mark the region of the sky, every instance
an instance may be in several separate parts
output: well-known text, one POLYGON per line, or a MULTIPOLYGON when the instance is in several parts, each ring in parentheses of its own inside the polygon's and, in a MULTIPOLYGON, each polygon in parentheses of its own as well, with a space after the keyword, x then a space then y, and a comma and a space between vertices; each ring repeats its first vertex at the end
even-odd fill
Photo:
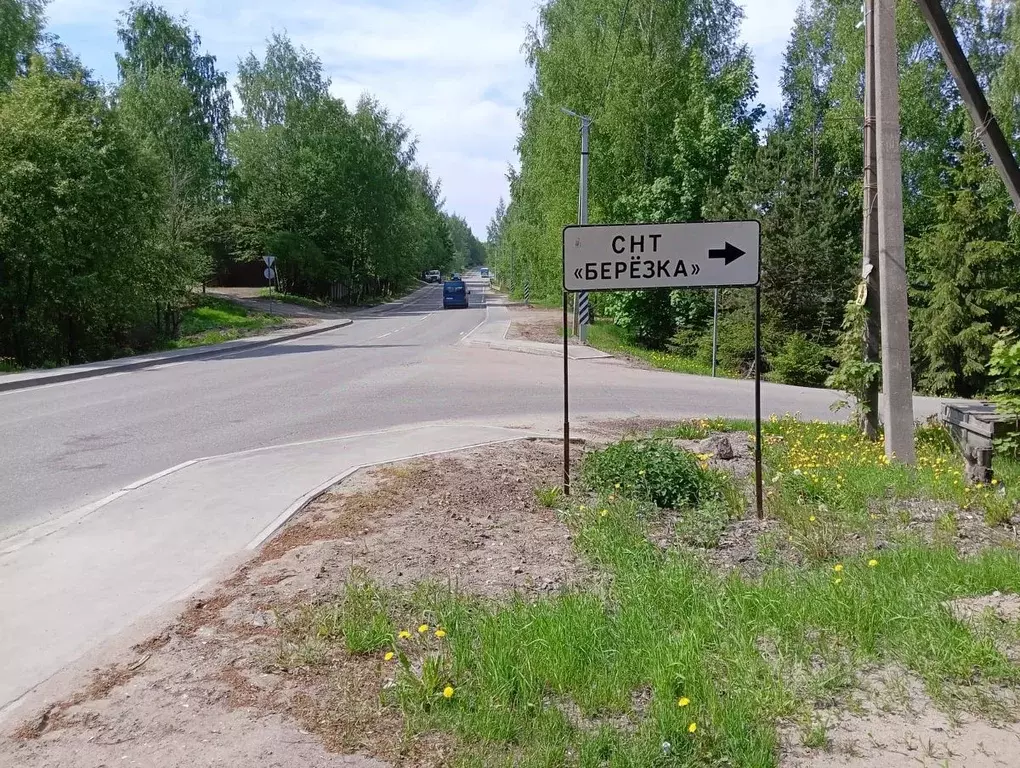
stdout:
MULTIPOLYGON (((507 197, 506 169, 517 160, 514 148, 519 129, 517 111, 531 76, 521 51, 526 26, 536 20, 535 0, 245 0, 156 0, 174 16, 184 16, 201 37, 204 48, 217 57, 218 66, 232 77, 239 59, 253 49, 261 56, 266 38, 274 31, 287 33, 295 43, 315 51, 332 81, 332 92, 353 105, 364 91, 372 94, 395 115, 402 117, 418 139, 418 159, 441 179, 447 211, 463 216, 481 240, 500 196, 507 197)), ((59 36, 101 80, 115 81, 116 19, 129 0, 52 0, 48 7, 49 31, 59 36)), ((759 82, 759 99, 771 110, 779 106, 779 68, 799 0, 741 0, 746 12, 741 36, 752 49, 759 82)))

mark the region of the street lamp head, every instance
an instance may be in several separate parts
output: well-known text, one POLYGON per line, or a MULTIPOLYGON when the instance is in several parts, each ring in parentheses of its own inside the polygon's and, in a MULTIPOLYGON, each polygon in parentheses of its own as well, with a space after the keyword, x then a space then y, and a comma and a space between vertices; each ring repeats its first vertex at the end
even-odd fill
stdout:
POLYGON ((561 105, 560 110, 566 114, 576 118, 580 118, 580 115, 565 107, 561 105))

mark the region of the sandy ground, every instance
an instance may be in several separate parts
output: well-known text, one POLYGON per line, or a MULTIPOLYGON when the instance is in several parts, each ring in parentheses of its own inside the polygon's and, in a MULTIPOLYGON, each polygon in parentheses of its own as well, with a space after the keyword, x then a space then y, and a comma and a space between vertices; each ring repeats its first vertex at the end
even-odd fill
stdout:
MULTIPOLYGON (((379 704, 386 678, 377 658, 350 656, 324 644, 322 648, 292 645, 287 629, 305 607, 323 604, 361 573, 385 585, 406 585, 432 579, 469 593, 493 598, 554 592, 593 579, 573 553, 570 533, 553 512, 536 503, 535 487, 559 484, 562 453, 558 442, 522 441, 363 471, 321 495, 229 579, 191 605, 172 625, 139 645, 115 666, 95 671, 92 681, 41 711, 26 713, 0 743, 1 768, 156 766, 160 768, 309 767, 443 766, 450 763, 452 746, 443 734, 405 741, 400 714, 379 704), (305 654, 320 654, 313 664, 305 654)), ((1015 726, 939 711, 908 671, 875 668, 861 674, 858 688, 843 701, 815 710, 826 734, 823 746, 803 747, 803 727, 784 728, 783 768, 958 766, 1020 766, 1020 737, 1015 726)), ((703 553, 717 568, 740 568, 752 576, 764 567, 755 543, 770 521, 731 520, 716 548, 703 553)), ((961 619, 1003 641, 1008 654, 1015 639, 1001 630, 1020 616, 1020 597, 989 594, 947 606, 961 619)), ((663 425, 658 421, 587 422, 584 434, 595 443, 663 425)), ((712 464, 746 477, 753 462, 746 439, 733 438, 733 459, 711 458, 712 464)), ((1004 713, 1019 711, 1014 692, 1001 692, 1004 713)), ((665 531, 663 546, 677 546, 665 531)))
MULTIPOLYGON (((540 342, 562 344, 562 310, 531 307, 515 306, 511 308, 511 325, 506 335, 506 339, 517 339, 540 342)), ((579 343, 576 339, 572 337, 570 343, 579 343)), ((568 318, 568 322, 572 322, 572 318, 568 318)))

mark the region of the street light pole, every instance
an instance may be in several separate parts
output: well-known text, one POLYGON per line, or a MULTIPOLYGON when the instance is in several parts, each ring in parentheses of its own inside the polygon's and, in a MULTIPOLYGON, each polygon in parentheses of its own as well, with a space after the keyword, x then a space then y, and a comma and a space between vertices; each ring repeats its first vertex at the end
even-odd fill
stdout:
MULTIPOLYGON (((560 107, 563 112, 581 120, 581 149, 580 170, 578 223, 583 225, 588 223, 588 191, 589 159, 589 144, 591 117, 578 114, 564 107, 560 107)), ((581 292, 576 297, 574 303, 574 331, 582 343, 587 341, 587 326, 590 321, 590 311, 589 298, 587 292, 581 292), (584 317, 579 317, 579 307, 584 308, 584 317)))

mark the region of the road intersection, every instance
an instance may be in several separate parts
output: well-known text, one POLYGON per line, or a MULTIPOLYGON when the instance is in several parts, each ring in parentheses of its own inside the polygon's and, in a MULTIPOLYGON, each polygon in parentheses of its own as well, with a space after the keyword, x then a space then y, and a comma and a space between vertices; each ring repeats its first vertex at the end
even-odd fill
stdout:
MULTIPOLYGON (((470 275, 471 309, 442 311, 440 286, 425 286, 403 301, 355 314, 351 326, 261 348, 64 383, 0 393, 0 426, 7 438, 0 447, 0 612, 7 617, 0 645, 0 708, 9 704, 99 642, 202 582, 226 559, 265 537, 311 493, 360 465, 527 435, 556 435, 562 420, 562 366, 547 346, 501 340, 510 316, 507 307, 486 302, 483 282, 470 275)), ((632 368, 609 357, 572 360, 572 418, 746 416, 753 414, 752 382, 689 376, 632 368)), ((834 392, 769 384, 763 390, 765 414, 797 412, 808 418, 833 418, 834 392)), ((938 401, 918 398, 918 416, 936 412, 938 401)))

